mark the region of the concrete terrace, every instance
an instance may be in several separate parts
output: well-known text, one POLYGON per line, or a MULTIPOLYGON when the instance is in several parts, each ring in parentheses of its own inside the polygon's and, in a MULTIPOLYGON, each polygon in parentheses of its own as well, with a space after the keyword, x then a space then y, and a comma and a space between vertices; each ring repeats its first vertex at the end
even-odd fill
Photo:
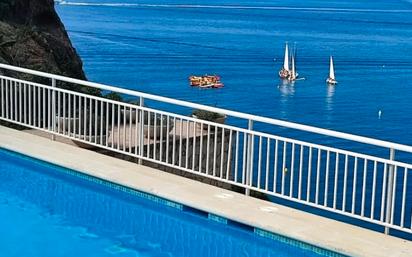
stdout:
POLYGON ((233 192, 178 176, 140 165, 107 156, 66 144, 28 133, 14 130, 4 127, 0 127, 0 147, 25 154, 32 157, 79 171, 90 175, 117 183, 207 212, 228 218, 248 225, 266 230, 318 246, 352 256, 365 257, 410 257, 412 252, 412 242, 318 216, 233 192))

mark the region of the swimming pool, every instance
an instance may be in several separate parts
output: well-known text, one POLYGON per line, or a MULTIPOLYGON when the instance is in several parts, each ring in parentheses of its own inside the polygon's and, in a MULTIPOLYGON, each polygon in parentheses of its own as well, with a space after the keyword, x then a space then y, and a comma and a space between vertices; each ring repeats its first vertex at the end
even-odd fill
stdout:
POLYGON ((80 173, 32 159, 25 156, 0 149, 0 226, 2 230, 0 236, 1 256, 148 256, 200 256, 290 256, 342 256, 342 255, 263 231, 240 225, 226 219, 201 212, 173 202, 84 175, 80 173))

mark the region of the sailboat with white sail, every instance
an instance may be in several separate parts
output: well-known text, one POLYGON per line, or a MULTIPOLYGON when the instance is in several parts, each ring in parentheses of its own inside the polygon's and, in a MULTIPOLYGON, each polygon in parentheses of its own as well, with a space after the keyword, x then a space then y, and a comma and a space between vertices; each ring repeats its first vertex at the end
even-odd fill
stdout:
POLYGON ((333 62, 333 58, 334 57, 330 56, 330 65, 329 76, 326 80, 326 82, 330 85, 334 85, 338 84, 338 83, 335 77, 334 66, 333 62))
POLYGON ((290 75, 289 58, 289 48, 287 43, 286 42, 285 51, 284 62, 283 66, 279 72, 279 77, 282 79, 288 79, 290 75))

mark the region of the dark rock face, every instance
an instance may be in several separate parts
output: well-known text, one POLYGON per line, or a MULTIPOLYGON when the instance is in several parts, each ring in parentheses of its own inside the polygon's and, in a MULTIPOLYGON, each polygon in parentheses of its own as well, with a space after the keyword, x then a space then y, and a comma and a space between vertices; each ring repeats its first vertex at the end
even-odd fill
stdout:
MULTIPOLYGON (((55 10, 53 0, 0 0, 0 62, 13 65, 81 79, 86 79, 85 75, 82 68, 82 63, 71 43, 66 31, 55 10)), ((30 79, 34 79, 31 78, 19 75, 21 78, 30 79)), ((47 81, 38 81, 45 83, 47 81)))

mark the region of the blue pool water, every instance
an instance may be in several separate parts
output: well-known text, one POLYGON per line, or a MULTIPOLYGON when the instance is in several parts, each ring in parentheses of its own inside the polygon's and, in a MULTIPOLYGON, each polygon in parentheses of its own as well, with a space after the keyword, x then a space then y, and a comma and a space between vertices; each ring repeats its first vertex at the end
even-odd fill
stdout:
POLYGON ((412 2, 408 0, 349 0, 345 1, 293 0, 232 1, 228 0, 142 0, 68 0, 66 4, 56 6, 74 44, 83 60, 86 73, 91 80, 162 95, 251 113, 286 120, 408 144, 412 144, 412 109, 410 102, 412 91, 412 2), (285 41, 296 42, 298 49, 298 71, 307 80, 298 82, 293 86, 282 86, 277 77, 277 72, 281 65, 285 41), (187 77, 192 74, 219 73, 226 87, 220 90, 199 90, 188 86, 187 77), (328 59, 330 54, 334 54, 336 74, 340 84, 335 87, 325 86, 325 79, 328 74, 328 59), (382 110, 382 119, 378 118, 378 110, 382 110), (182 9, 178 4, 190 4, 182 9))
POLYGON ((235 257, 272 256, 282 257, 305 256, 315 257, 321 255, 309 250, 309 246, 297 247, 291 240, 287 243, 257 235, 253 230, 209 220, 205 214, 191 210, 181 205, 154 198, 131 190, 123 190, 118 186, 100 183, 74 175, 78 173, 57 167, 9 152, 0 149, 0 244, 0 256, 31 256, 35 257, 62 256, 137 256, 175 257, 231 256, 235 257))

